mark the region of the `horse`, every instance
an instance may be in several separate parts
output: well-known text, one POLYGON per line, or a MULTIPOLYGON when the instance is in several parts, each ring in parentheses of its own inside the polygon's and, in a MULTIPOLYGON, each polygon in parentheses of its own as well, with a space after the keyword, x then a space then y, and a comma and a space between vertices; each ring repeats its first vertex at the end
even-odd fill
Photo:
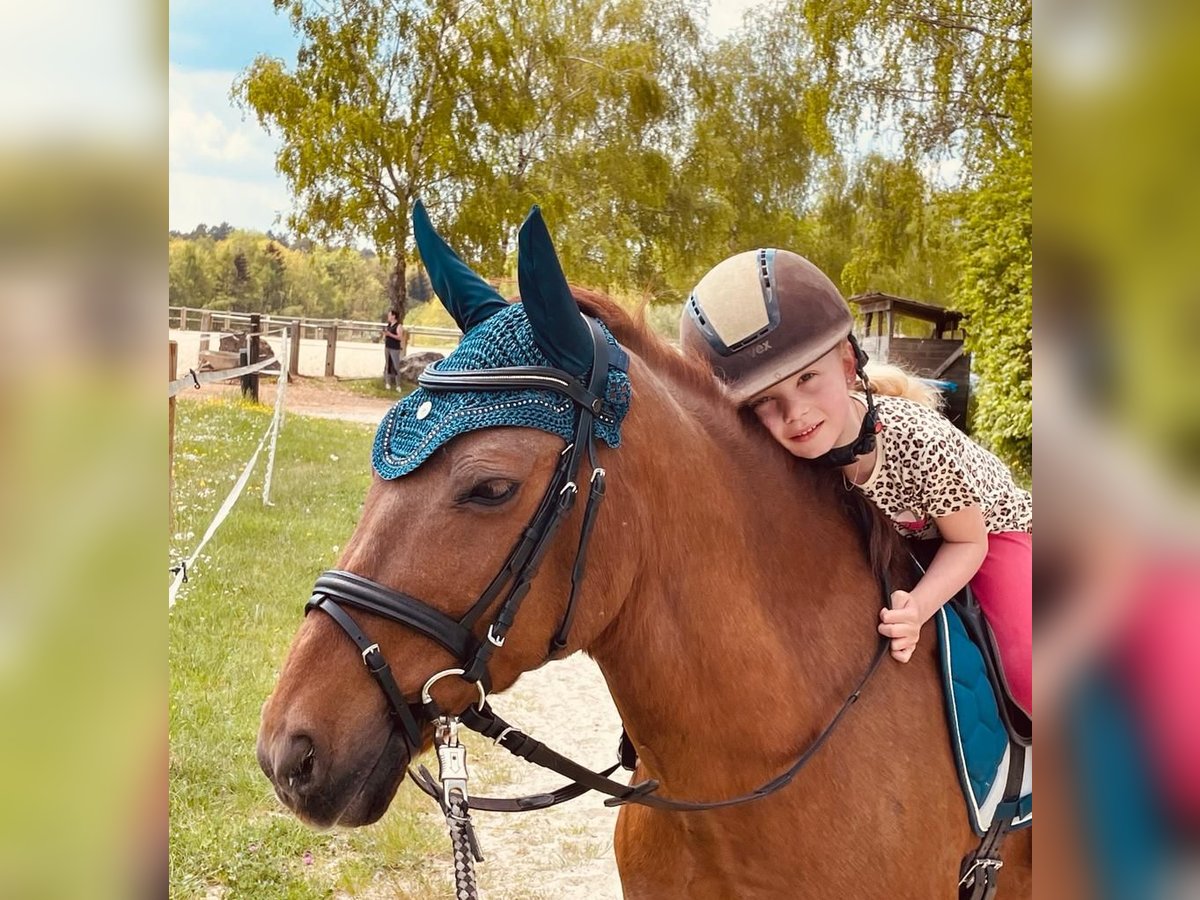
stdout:
MULTIPOLYGON (((575 540, 592 510, 570 509, 503 637, 471 610, 478 596, 489 613, 497 606, 487 589, 542 508, 571 439, 542 428, 500 423, 457 431, 401 477, 378 462, 384 426, 376 442, 376 473, 337 567, 352 577, 421 602, 445 619, 469 622, 467 641, 489 650, 486 673, 430 678, 465 665, 449 645, 388 616, 357 609, 350 625, 312 610, 305 616, 262 714, 257 758, 285 806, 314 826, 369 824, 384 815, 414 754, 430 744, 434 725, 418 717, 422 692, 442 710, 464 711, 511 686, 522 673, 579 650, 596 660, 637 754, 634 782, 655 784, 659 798, 716 800, 744 795, 783 772, 817 740, 824 741, 789 782, 750 803, 680 812, 632 802, 621 804, 613 845, 626 898, 948 898, 958 896, 960 861, 980 843, 967 821, 945 721, 935 643, 927 633, 906 665, 886 657, 847 708, 847 699, 878 652, 879 568, 887 569, 896 587, 912 583, 895 550, 901 539, 875 514, 869 553, 841 478, 792 457, 733 405, 711 369, 679 353, 601 293, 566 286, 547 234, 540 248, 522 239, 518 260, 522 303, 511 306, 442 246, 418 207, 413 228, 437 293, 464 329, 464 342, 516 307, 548 361, 581 375, 592 362, 585 317, 596 320, 623 354, 632 395, 615 440, 596 442, 593 463, 608 479, 603 508, 592 520, 585 578, 572 585, 580 554, 575 540), (386 668, 398 695, 370 684, 386 668)), ((998 897, 1031 897, 1031 828, 1009 836, 998 897)), ((431 403, 417 392, 405 402, 410 426, 431 403)))

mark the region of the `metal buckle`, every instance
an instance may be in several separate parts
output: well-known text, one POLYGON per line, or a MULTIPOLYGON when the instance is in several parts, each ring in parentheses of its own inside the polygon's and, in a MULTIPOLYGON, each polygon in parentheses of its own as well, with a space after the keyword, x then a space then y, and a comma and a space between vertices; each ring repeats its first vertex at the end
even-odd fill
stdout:
POLYGON ((378 643, 373 643, 362 651, 361 655, 364 665, 370 667, 370 665, 367 661, 367 656, 372 652, 380 653, 380 649, 378 643))
POLYGON ((460 794, 459 798, 465 805, 469 798, 467 788, 468 773, 466 765, 466 749, 458 740, 459 719, 451 717, 441 717, 435 728, 436 751, 439 763, 439 780, 442 785, 442 797, 445 809, 449 814, 453 799, 452 794, 456 791, 460 794))
POLYGON ((506 636, 497 637, 494 632, 495 624, 494 622, 488 629, 487 638, 490 643, 499 648, 503 646, 506 640, 506 636))
POLYGON ((971 865, 958 883, 959 887, 974 885, 976 878, 975 873, 977 869, 989 869, 998 870, 1003 867, 1004 863, 1002 859, 988 858, 980 858, 974 860, 971 865))
POLYGON ((517 731, 516 727, 508 726, 503 729, 500 733, 494 740, 494 744, 499 744, 508 733, 517 731))

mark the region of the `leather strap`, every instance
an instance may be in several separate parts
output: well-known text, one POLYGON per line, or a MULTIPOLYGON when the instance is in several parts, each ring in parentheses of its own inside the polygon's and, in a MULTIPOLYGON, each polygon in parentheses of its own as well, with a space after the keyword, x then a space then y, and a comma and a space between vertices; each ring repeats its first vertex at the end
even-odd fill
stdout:
MULTIPOLYGON (((515 798, 489 798, 472 795, 470 799, 470 808, 487 811, 504 812, 521 812, 549 808, 574 799, 592 789, 577 782, 572 782, 551 792, 531 795, 515 798)), ((433 777, 426 767, 421 765, 416 773, 410 769, 408 774, 414 783, 423 791, 440 802, 441 792, 439 784, 433 777)), ((609 768, 596 773, 598 777, 610 776, 620 765, 615 764, 609 768)))
POLYGON ((391 590, 353 573, 340 570, 329 570, 319 576, 314 587, 313 595, 306 605, 306 612, 314 606, 320 606, 322 600, 331 597, 408 626, 434 640, 460 660, 464 658, 474 649, 476 640, 473 634, 459 623, 435 609, 405 594, 391 590))
POLYGON ((1002 843, 1009 830, 1019 802, 1026 761, 1026 749, 1010 739, 1010 764, 1003 799, 995 812, 991 826, 984 835, 978 848, 964 859, 960 869, 959 900, 992 900, 998 891, 998 871, 1004 865, 999 852, 1002 843))
POLYGON ((377 644, 371 642, 359 628, 353 619, 328 597, 321 597, 315 604, 311 601, 305 609, 318 608, 331 616, 358 647, 364 664, 386 696, 392 716, 398 723, 411 752, 419 749, 421 742, 421 731, 410 706, 404 699, 396 683, 389 667, 377 644))
MULTIPOLYGON (((622 784, 607 777, 617 766, 603 773, 595 773, 509 725, 485 704, 482 708, 468 707, 460 718, 462 724, 491 739, 515 755, 565 776, 588 789, 609 795, 604 804, 609 807, 632 803, 673 811, 691 811, 721 808, 738 805, 763 798, 786 786, 825 743, 849 708, 857 701, 867 683, 877 670, 886 653, 890 642, 881 637, 870 665, 852 692, 819 735, 788 769, 749 793, 727 799, 711 801, 676 800, 657 796, 653 793, 660 785, 651 778, 633 785, 622 784)), ((530 798, 520 798, 517 802, 537 802, 530 798)), ((472 798, 472 804, 479 806, 479 798, 472 798)))

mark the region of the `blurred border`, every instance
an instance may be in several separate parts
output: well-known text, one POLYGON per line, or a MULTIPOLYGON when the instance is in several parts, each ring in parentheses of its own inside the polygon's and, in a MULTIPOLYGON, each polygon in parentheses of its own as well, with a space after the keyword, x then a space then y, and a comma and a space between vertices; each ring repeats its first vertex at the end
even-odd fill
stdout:
POLYGON ((1035 832, 1038 892, 1057 897, 1200 897, 1196 837, 1200 832, 1200 591, 1200 531, 1196 497, 1200 478, 1200 412, 1192 377, 1200 328, 1200 103, 1200 12, 1194 4, 1056 1, 1040 3, 1035 12, 1037 129, 1035 490, 1039 507, 1035 648, 1039 749, 1039 827, 1035 832))
POLYGON ((166 895, 166 755, 164 553, 166 462, 162 388, 165 357, 162 330, 166 275, 161 240, 166 228, 165 8, 125 2, 89 6, 52 1, 7 9, 0 47, 5 90, 0 101, 0 497, 0 715, 5 735, 0 744, 0 897, 158 897, 166 895))

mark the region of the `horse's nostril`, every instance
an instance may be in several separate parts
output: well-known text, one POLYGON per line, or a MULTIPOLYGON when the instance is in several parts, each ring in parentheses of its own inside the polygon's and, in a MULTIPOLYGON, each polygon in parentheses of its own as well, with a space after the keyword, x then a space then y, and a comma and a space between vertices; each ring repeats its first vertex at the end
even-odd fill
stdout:
POLYGON ((315 764, 315 748, 310 738, 306 735, 295 735, 287 740, 285 748, 278 758, 276 773, 277 782, 285 785, 293 792, 300 791, 312 780, 315 764))
POLYGON ((311 778, 315 756, 315 750, 311 747, 301 760, 297 771, 291 776, 289 776, 289 782, 294 784, 296 781, 305 782, 311 778))

